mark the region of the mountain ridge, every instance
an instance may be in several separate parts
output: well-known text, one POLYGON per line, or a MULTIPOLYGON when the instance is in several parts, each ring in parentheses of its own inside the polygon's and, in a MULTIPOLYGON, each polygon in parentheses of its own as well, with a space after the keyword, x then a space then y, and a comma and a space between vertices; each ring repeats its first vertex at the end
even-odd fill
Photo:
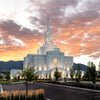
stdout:
MULTIPOLYGON (((0 61, 0 72, 10 72, 11 69, 22 69, 23 67, 23 61, 21 60, 22 61, 17 61, 9 60, 11 61, 3 62, 5 61, 0 61)), ((79 63, 79 64, 81 68, 81 70, 86 72, 87 68, 87 66, 83 64, 79 63)), ((78 64, 74 63, 74 69, 77 70, 78 66, 78 64)))

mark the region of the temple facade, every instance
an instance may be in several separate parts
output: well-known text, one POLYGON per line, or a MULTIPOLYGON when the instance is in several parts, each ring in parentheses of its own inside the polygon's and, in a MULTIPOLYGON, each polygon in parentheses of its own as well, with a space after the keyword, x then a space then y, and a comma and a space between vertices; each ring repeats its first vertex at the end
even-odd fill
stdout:
POLYGON ((51 78, 54 78, 54 74, 56 67, 61 74, 62 78, 66 77, 66 76, 70 77, 70 69, 73 65, 73 57, 71 56, 64 56, 64 52, 62 52, 61 53, 60 48, 58 48, 55 44, 54 46, 53 39, 53 35, 50 28, 49 24, 49 20, 48 18, 47 25, 47 30, 45 34, 44 35, 44 42, 43 46, 42 46, 37 50, 37 54, 28 54, 25 58, 24 56, 24 60, 23 69, 27 68, 29 65, 29 67, 33 67, 34 66, 35 71, 38 72, 39 76, 39 78, 48 78, 50 74, 51 78))

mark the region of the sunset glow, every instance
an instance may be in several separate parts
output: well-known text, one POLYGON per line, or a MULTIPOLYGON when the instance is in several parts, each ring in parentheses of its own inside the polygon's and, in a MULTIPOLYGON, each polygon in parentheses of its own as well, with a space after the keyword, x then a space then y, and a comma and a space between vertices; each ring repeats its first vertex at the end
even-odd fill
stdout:
POLYGON ((4 0, 0 0, 0 59, 1 61, 18 60, 23 60, 23 56, 24 57, 28 54, 34 54, 44 42, 43 38, 46 30, 47 20, 48 15, 50 20, 50 25, 53 35, 53 40, 55 44, 56 45, 64 52, 66 56, 74 56, 74 62, 87 64, 88 61, 93 61, 97 64, 99 63, 100 57, 100 0, 4 0))

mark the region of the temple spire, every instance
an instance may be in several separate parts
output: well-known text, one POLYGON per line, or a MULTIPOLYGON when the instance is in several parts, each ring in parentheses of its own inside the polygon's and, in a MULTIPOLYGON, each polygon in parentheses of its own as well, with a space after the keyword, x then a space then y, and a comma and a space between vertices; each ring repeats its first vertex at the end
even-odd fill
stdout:
POLYGON ((49 16, 47 19, 47 30, 49 27, 49 16))
POLYGON ((49 16, 47 19, 47 30, 44 37, 45 37, 45 44, 47 44, 50 43, 48 44, 53 43, 52 38, 52 34, 49 24, 49 16))

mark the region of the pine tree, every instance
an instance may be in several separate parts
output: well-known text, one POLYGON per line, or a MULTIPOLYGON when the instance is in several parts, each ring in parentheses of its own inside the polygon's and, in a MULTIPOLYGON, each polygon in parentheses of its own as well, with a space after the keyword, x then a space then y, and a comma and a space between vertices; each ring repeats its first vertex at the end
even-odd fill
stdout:
POLYGON ((7 72, 5 77, 8 81, 10 78, 10 73, 7 72))
POLYGON ((85 79, 86 77, 90 82, 91 78, 91 67, 89 67, 88 66, 87 71, 85 75, 85 79))
POLYGON ((76 83, 77 81, 79 83, 81 79, 81 69, 79 64, 78 63, 78 67, 75 77, 76 79, 76 83))
POLYGON ((75 72, 73 66, 70 68, 70 76, 72 80, 73 80, 73 79, 75 72))
POLYGON ((92 61, 91 63, 91 80, 93 83, 94 85, 96 82, 97 75, 96 68, 95 63, 94 65, 92 61))
POLYGON ((54 76, 56 80, 57 82, 58 80, 61 76, 60 72, 59 74, 57 67, 55 73, 54 71, 54 76))

